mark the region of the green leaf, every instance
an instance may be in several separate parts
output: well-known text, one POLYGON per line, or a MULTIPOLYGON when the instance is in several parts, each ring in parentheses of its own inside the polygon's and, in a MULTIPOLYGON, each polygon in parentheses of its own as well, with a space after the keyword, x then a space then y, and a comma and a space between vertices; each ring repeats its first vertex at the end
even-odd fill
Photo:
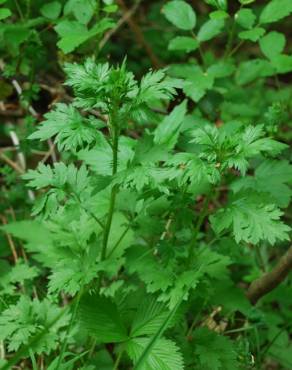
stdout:
POLYGON ((282 74, 288 73, 292 71, 292 57, 291 55, 286 55, 282 54, 273 56, 271 62, 272 66, 274 67, 277 73, 282 74))
POLYGON ((154 135, 154 143, 159 145, 163 144, 167 144, 170 148, 174 146, 177 140, 179 133, 181 127, 187 111, 187 102, 185 99, 181 104, 174 108, 172 112, 166 117, 164 119, 159 125, 156 129, 154 135))
POLYGON ((93 16, 96 9, 96 4, 94 0, 70 0, 66 2, 64 9, 65 16, 66 15, 70 13, 73 13, 78 22, 79 22, 85 25, 89 23, 93 16))
POLYGON ((262 38, 261 39, 259 44, 262 52, 268 59, 272 59, 282 53, 285 47, 286 41, 285 35, 281 33, 275 31, 271 31, 273 32, 270 32, 262 38))
POLYGON ((224 20, 218 19, 212 19, 203 24, 198 33, 197 38, 199 42, 204 42, 209 40, 220 34, 224 26, 224 20))
POLYGON ((254 199, 254 197, 243 197, 233 202, 224 209, 220 209, 215 215, 211 216, 211 224, 216 233, 220 233, 223 231, 232 227, 233 232, 236 242, 244 241, 248 243, 256 244, 263 240, 267 241, 273 245, 277 241, 290 240, 289 235, 290 227, 289 227, 279 220, 283 213, 272 204, 266 204, 259 198, 254 199))
POLYGON ((82 328, 86 329, 89 333, 92 336, 102 343, 116 343, 126 341, 128 338, 126 329, 121 319, 116 305, 108 298, 102 297, 96 294, 94 295, 87 294, 82 297, 79 305, 78 314, 78 319, 82 328))
POLYGON ((146 360, 142 365, 138 365, 139 358, 141 357, 150 340, 149 338, 140 338, 131 339, 127 344, 126 349, 128 354, 131 359, 136 365, 133 370, 184 370, 183 358, 178 348, 174 342, 170 340, 162 338, 157 341, 151 351, 148 355, 146 360))
POLYGON ((58 18, 61 12, 62 7, 61 3, 57 1, 53 1, 42 6, 40 9, 41 14, 45 17, 50 19, 54 20, 58 18))
POLYGON ((243 31, 239 33, 239 38, 245 40, 249 40, 253 42, 255 42, 259 40, 265 33, 265 29, 263 28, 258 27, 250 30, 244 31, 243 31))
POLYGON ((240 368, 237 359, 237 354, 234 346, 231 340, 227 337, 222 336, 204 327, 195 330, 193 334, 193 344, 195 356, 197 357, 198 361, 197 367, 199 370, 203 369, 210 370, 239 370, 240 368))
POLYGON ((286 207, 289 205, 292 194, 291 183, 292 185, 292 165, 287 161, 265 160, 260 166, 256 168, 254 177, 248 176, 242 178, 234 182, 231 187, 234 192, 239 192, 243 189, 251 189, 255 191, 265 193, 270 195, 271 201, 281 207, 286 207))
POLYGON ((264 8, 260 16, 260 23, 264 24, 267 23, 272 23, 280 20, 289 15, 292 11, 292 4, 291 0, 271 0, 264 8))
POLYGON ((6 19, 7 18, 12 15, 12 14, 10 10, 11 9, 5 8, 1 8, 0 11, 0 20, 6 19))
POLYGON ((216 20, 220 20, 225 19, 229 17, 229 14, 226 12, 222 10, 219 10, 215 11, 211 13, 210 12, 209 18, 210 16, 210 19, 216 20))
POLYGON ((168 2, 162 9, 163 13, 168 20, 177 27, 183 30, 190 30, 194 28, 196 24, 196 15, 193 9, 189 4, 182 0, 174 0, 168 2))
POLYGON ((199 45, 198 41, 193 38, 185 36, 178 36, 173 39, 170 42, 168 46, 168 49, 171 50, 178 50, 188 52, 186 53, 193 51, 197 49, 199 45))
POLYGON ((251 29, 253 26, 256 20, 256 16, 253 12, 252 9, 242 8, 244 9, 240 9, 235 15, 235 19, 236 23, 237 23, 244 28, 249 29, 251 29))
POLYGON ((271 63, 266 60, 262 59, 254 59, 252 60, 241 62, 237 70, 236 75, 236 82, 240 85, 244 85, 252 82, 258 78, 263 77, 267 77, 272 76, 275 74, 275 70, 271 64, 271 63))
POLYGON ((88 29, 85 25, 75 21, 64 20, 59 23, 55 28, 56 31, 61 38, 61 39, 57 44, 62 50, 66 54, 71 52, 79 46, 91 38, 99 34, 101 34, 108 29, 113 27, 114 24, 113 21, 107 18, 103 18, 102 20, 90 29, 88 29))
POLYGON ((165 308, 164 304, 157 302, 157 300, 153 298, 146 298, 139 306, 136 314, 133 321, 130 336, 134 337, 154 335, 159 329, 166 319, 169 313, 169 311, 165 308))
POLYGON ((243 5, 247 5, 252 3, 256 1, 254 0, 239 0, 239 2, 243 5))

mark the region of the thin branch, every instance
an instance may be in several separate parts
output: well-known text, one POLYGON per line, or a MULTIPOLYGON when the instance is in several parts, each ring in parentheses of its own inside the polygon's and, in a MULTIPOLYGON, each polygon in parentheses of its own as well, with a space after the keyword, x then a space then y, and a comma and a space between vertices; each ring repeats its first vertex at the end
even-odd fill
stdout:
POLYGON ((141 3, 141 0, 137 0, 133 6, 133 7, 126 11, 121 18, 117 23, 115 27, 108 31, 100 42, 99 45, 99 49, 100 51, 109 40, 120 28, 125 22, 127 22, 130 17, 134 15, 134 14, 138 8, 140 3, 141 3))
POLYGON ((252 304, 256 304, 258 300, 268 293, 270 292, 283 282, 288 275, 292 268, 292 247, 291 245, 286 254, 282 256, 276 266, 269 272, 268 272, 261 277, 254 281, 249 287, 247 293, 247 297, 252 304))

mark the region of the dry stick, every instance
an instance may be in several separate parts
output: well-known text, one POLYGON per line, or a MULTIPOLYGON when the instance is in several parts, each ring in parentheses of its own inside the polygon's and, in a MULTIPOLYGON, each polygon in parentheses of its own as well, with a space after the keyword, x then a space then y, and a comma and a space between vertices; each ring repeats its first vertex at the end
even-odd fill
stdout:
POLYGON ((21 175, 24 174, 24 170, 15 162, 13 161, 3 153, 0 150, 0 158, 7 164, 11 167, 18 173, 21 175))
POLYGON ((292 268, 292 247, 291 245, 286 254, 282 256, 277 264, 274 269, 254 281, 249 287, 247 293, 247 297, 252 304, 256 304, 258 300, 268 293, 274 289, 287 277, 289 273, 292 268))
MULTIPOLYGON (((158 69, 162 67, 162 63, 154 53, 152 49, 146 40, 139 26, 134 19, 131 16, 126 19, 126 21, 134 34, 138 44, 143 48, 144 48, 152 64, 155 69, 158 69)), ((129 11, 126 5, 125 4, 124 0, 117 0, 117 2, 125 14, 129 11)))

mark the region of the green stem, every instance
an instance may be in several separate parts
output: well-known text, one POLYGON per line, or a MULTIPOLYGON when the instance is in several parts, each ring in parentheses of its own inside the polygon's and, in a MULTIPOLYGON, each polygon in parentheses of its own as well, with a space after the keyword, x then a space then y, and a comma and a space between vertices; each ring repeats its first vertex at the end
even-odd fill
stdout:
POLYGON ((124 354, 124 349, 122 348, 119 353, 116 359, 113 370, 118 370, 118 367, 122 358, 123 352, 124 354))
MULTIPOLYGON (((108 242, 112 223, 115 206, 116 197, 118 190, 118 185, 113 185, 111 192, 110 201, 107 219, 104 229, 101 254, 100 261, 104 261, 106 258, 108 242)), ((113 113, 110 120, 111 121, 112 139, 113 162, 112 175, 113 177, 117 173, 118 163, 118 152, 119 134, 119 130, 115 118, 115 114, 113 113)), ((98 286, 98 290, 100 289, 103 276, 103 272, 101 272, 99 277, 98 286)))
POLYGON ((70 333, 73 326, 74 322, 76 318, 78 308, 80 300, 83 294, 83 289, 82 287, 78 294, 74 303, 73 311, 70 320, 66 333, 66 336, 62 344, 58 361, 56 368, 56 370, 59 370, 60 367, 67 347, 68 339, 70 333))
POLYGON ((201 212, 194 230, 194 233, 192 242, 190 243, 188 255, 188 264, 191 265, 193 260, 194 254, 194 250, 197 243, 197 237, 204 220, 208 213, 208 207, 210 199, 210 195, 207 195, 205 198, 201 212))

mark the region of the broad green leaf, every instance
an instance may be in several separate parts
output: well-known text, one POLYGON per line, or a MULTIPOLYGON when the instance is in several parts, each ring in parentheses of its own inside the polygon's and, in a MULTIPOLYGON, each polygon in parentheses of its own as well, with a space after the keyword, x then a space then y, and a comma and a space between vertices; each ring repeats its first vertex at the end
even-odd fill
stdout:
POLYGON ((82 328, 86 329, 89 333, 92 336, 102 343, 116 343, 126 341, 128 338, 126 329, 121 319, 116 305, 108 298, 102 297, 96 294, 95 295, 85 294, 82 298, 79 305, 78 314, 78 320, 82 328))
POLYGON ((199 42, 204 42, 209 40, 220 34, 224 26, 224 20, 212 19, 207 21, 207 22, 203 24, 198 33, 197 38, 199 42))
POLYGON ((259 44, 262 52, 268 59, 272 59, 282 53, 285 47, 286 41, 285 35, 281 33, 274 31, 273 31, 262 37, 259 44))
POLYGON ((239 0, 239 2, 243 5, 247 5, 252 3, 256 1, 257 0, 239 0))
POLYGON ((288 55, 280 54, 273 56, 273 57, 271 61, 272 66, 274 67, 277 73, 282 74, 288 73, 292 71, 292 55, 288 55))
POLYGON ((235 19, 236 23, 237 23, 244 28, 249 29, 250 29, 253 27, 256 20, 256 16, 253 12, 252 9, 244 8, 242 9, 240 9, 235 15, 235 19))
POLYGON ((187 108, 187 102, 185 99, 181 104, 174 108, 174 110, 166 117, 164 119, 159 125, 155 131, 154 142, 159 145, 166 144, 170 147, 174 146, 177 140, 179 133, 180 127, 181 127, 186 114, 187 108))
POLYGON ((73 13, 78 22, 79 22, 85 25, 89 23, 93 16, 97 6, 95 0, 68 0, 64 8, 64 13, 66 14, 73 13))
POLYGON ((236 82, 240 85, 244 85, 252 82, 258 78, 271 76, 275 74, 275 70, 271 64, 266 60, 262 59, 252 59, 254 60, 245 61, 240 64, 237 70, 236 75, 236 82))
POLYGON ((58 18, 61 12, 62 7, 61 3, 57 1, 53 1, 43 5, 40 9, 41 14, 45 17, 50 19, 54 20, 58 18))
POLYGON ((12 15, 12 14, 10 10, 11 9, 5 8, 1 8, 0 11, 0 20, 6 19, 7 18, 12 15))
POLYGON ((97 35, 102 33, 108 29, 113 27, 114 23, 107 18, 103 18, 102 20, 90 29, 89 29, 84 25, 76 21, 62 20, 55 28, 56 31, 61 38, 57 44, 62 50, 66 54, 71 52, 79 46, 91 38, 97 35))
POLYGON ((168 49, 171 50, 178 50, 188 52, 186 53, 193 51, 197 49, 199 45, 198 41, 193 38, 185 36, 178 36, 173 39, 170 42, 168 46, 168 49))
POLYGON ((227 0, 203 0, 207 3, 217 8, 225 11, 227 10, 228 4, 227 0))
POLYGON ((182 0, 172 0, 167 3, 163 6, 162 11, 166 18, 173 24, 177 27, 183 30, 190 30, 194 28, 196 24, 196 14, 191 6, 186 2, 182 0))
POLYGON ((219 10, 215 11, 211 13, 210 12, 209 18, 210 16, 210 19, 216 20, 220 20, 225 19, 229 17, 229 14, 226 12, 222 10, 219 10))
POLYGON ((259 40, 265 33, 265 29, 260 27, 256 27, 256 28, 249 30, 240 32, 239 34, 239 38, 245 40, 249 40, 253 42, 255 42, 259 40))
POLYGON ((260 23, 264 24, 267 23, 272 23, 280 20, 288 16, 292 11, 292 4, 291 0, 271 0, 264 8, 260 16, 260 23))

